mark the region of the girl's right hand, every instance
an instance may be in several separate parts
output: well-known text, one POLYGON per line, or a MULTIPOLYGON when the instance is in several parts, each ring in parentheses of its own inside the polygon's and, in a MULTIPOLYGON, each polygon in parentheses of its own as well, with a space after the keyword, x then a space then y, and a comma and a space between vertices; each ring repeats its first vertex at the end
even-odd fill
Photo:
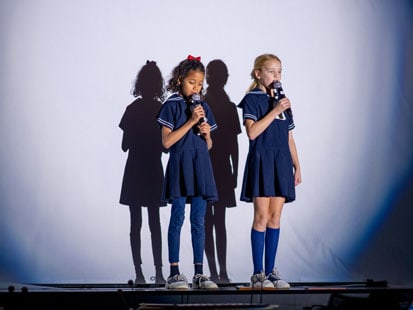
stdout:
POLYGON ((289 108, 291 108, 291 104, 288 98, 286 97, 276 102, 278 103, 274 105, 273 110, 274 112, 274 109, 277 115, 280 114, 289 108))
POLYGON ((192 125, 197 125, 202 118, 205 118, 205 113, 203 108, 202 105, 198 105, 194 107, 192 111, 192 115, 190 121, 194 124, 192 125))

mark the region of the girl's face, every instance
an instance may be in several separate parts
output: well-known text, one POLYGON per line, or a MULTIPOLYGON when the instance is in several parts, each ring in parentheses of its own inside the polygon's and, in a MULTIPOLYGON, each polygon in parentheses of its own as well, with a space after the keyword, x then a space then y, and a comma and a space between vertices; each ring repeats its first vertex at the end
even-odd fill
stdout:
POLYGON ((255 71, 255 74, 258 81, 259 85, 263 90, 276 80, 280 82, 281 78, 282 67, 280 62, 276 60, 269 60, 267 61, 266 61, 261 69, 255 71))
POLYGON ((196 71, 192 70, 188 72, 188 74, 182 79, 184 80, 180 81, 182 94, 183 95, 187 97, 190 97, 191 95, 200 93, 202 89, 204 81, 204 73, 200 71, 196 71))

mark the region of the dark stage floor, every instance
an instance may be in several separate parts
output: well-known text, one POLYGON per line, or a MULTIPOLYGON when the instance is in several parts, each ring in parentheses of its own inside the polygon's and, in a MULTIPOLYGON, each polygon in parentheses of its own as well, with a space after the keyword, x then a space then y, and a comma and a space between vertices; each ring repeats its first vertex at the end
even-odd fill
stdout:
POLYGON ((291 283, 292 287, 288 289, 260 289, 251 290, 247 287, 247 283, 234 283, 221 285, 215 290, 202 290, 198 289, 180 290, 168 290, 160 285, 96 284, 40 284, 0 283, 0 310, 29 309, 118 309, 122 310, 143 309, 190 309, 194 308, 201 309, 284 309, 288 310, 301 309, 407 309, 411 306, 413 295, 413 287, 404 287, 388 285, 384 282, 367 281, 356 283, 291 283))

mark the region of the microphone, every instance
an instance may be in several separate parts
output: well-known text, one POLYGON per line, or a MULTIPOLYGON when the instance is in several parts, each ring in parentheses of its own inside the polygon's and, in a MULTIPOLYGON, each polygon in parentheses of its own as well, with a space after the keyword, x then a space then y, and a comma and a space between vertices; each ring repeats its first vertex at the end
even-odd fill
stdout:
MULTIPOLYGON (((192 109, 198 106, 199 105, 201 105, 201 98, 199 94, 197 93, 194 94, 193 93, 190 100, 192 109)), ((207 118, 203 118, 205 117, 199 119, 198 125, 202 124, 202 123, 207 121, 207 118)))
MULTIPOLYGON (((273 84, 274 94, 274 98, 276 101, 277 102, 282 99, 286 97, 280 81, 274 81, 273 84)), ((285 110, 289 117, 292 117, 292 112, 291 108, 289 108, 285 110)))

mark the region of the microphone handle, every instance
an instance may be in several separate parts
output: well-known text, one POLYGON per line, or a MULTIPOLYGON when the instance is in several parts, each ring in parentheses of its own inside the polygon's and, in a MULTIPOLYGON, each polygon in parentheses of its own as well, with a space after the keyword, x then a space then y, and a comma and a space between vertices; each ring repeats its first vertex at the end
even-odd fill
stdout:
MULTIPOLYGON (((201 102, 199 101, 192 101, 191 106, 192 110, 199 105, 201 105, 201 102)), ((199 119, 198 124, 199 125, 207 121, 207 118, 205 117, 203 117, 199 119)), ((202 134, 198 131, 197 134, 199 136, 202 134)))
POLYGON ((291 119, 292 117, 292 112, 291 108, 287 108, 286 111, 286 112, 291 119))
MULTIPOLYGON (((277 96, 276 100, 277 102, 282 99, 286 97, 282 88, 283 87, 277 87, 276 89, 275 87, 276 98, 277 96)), ((291 119, 292 117, 292 112, 291 108, 286 109, 285 111, 291 119)))
MULTIPOLYGON (((192 106, 194 108, 202 104, 198 101, 197 101, 193 103, 192 106)), ((199 124, 200 124, 206 121, 206 120, 205 118, 201 118, 198 123, 199 124)))

